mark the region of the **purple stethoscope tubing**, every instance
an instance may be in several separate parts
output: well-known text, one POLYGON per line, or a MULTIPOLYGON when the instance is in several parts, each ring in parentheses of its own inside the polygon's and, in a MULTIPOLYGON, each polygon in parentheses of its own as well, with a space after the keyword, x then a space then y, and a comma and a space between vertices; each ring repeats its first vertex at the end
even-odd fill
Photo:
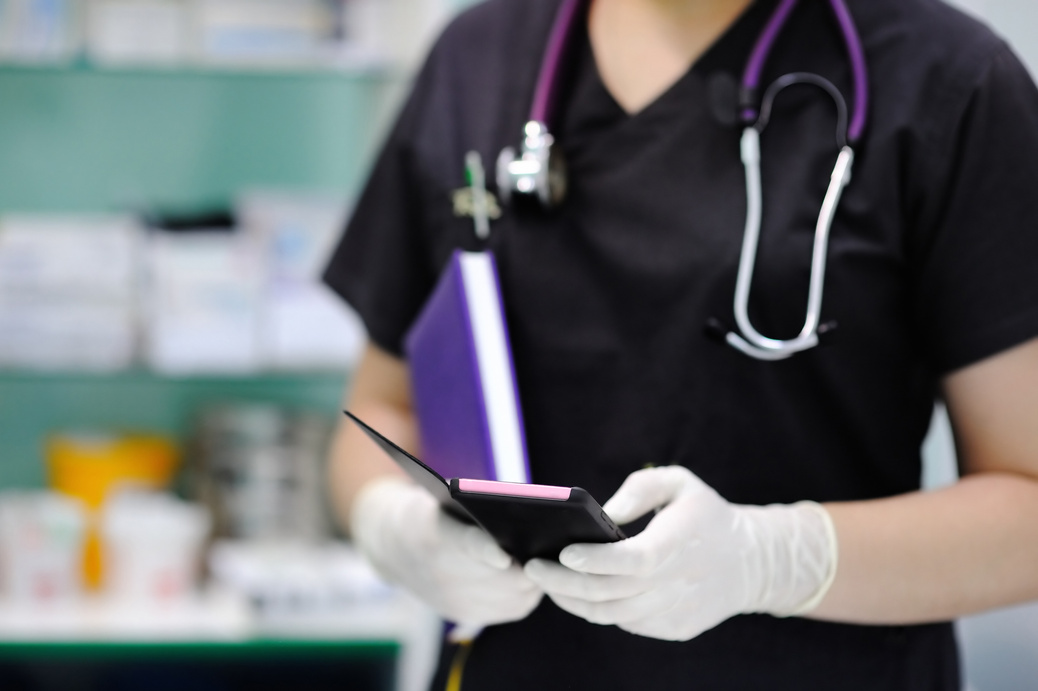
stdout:
MULTIPOLYGON (((847 52, 853 84, 853 110, 848 117, 846 101, 832 83, 817 75, 798 73, 782 76, 767 89, 760 106, 758 100, 761 77, 773 48, 800 0, 780 0, 752 49, 742 77, 738 108, 745 128, 739 150, 746 174, 747 212, 733 306, 738 331, 727 331, 723 337, 730 346, 755 359, 769 361, 781 360, 819 345, 820 319, 829 234, 845 187, 849 184, 855 156, 854 147, 866 130, 869 107, 868 71, 863 45, 845 0, 829 0, 847 52), (838 142, 841 147, 815 227, 808 302, 804 325, 798 337, 787 340, 769 339, 754 328, 749 318, 749 300, 763 215, 760 136, 769 121, 772 105, 779 91, 794 84, 811 84, 826 91, 835 101, 838 112, 838 142)), ((536 192, 543 202, 563 195, 552 195, 546 168, 553 142, 549 129, 557 101, 562 62, 575 25, 590 0, 562 0, 549 36, 534 92, 522 155, 517 159, 513 150, 507 147, 498 158, 498 182, 502 195, 510 195, 513 186, 520 193, 536 192)))
MULTIPOLYGON (((563 0, 557 12, 541 64, 529 117, 530 121, 548 124, 554 112, 563 57, 581 9, 589 0, 563 0)), ((859 140, 866 127, 869 103, 868 74, 864 50, 854 22, 844 0, 829 0, 830 4, 844 40, 852 71, 854 95, 854 107, 848 130, 848 140, 853 143, 859 140)), ((749 95, 756 94, 765 65, 772 49, 799 0, 781 0, 755 44, 743 73, 742 82, 743 93, 749 95)), ((744 103, 743 120, 756 119, 758 109, 744 103)))
MULTIPOLYGON (((866 127, 869 102, 868 77, 867 65, 863 47, 851 14, 843 0, 829 0, 830 4, 844 40, 852 72, 854 95, 854 108, 847 134, 848 141, 853 144, 859 140, 866 127)), ((754 121, 759 113, 751 104, 759 88, 761 75, 772 48, 799 0, 781 0, 755 45, 743 74, 742 85, 744 102, 742 116, 746 123, 754 121)))
POLYGON ((557 12, 542 61, 529 117, 529 121, 547 124, 554 111, 555 102, 557 98, 558 79, 564 54, 582 5, 590 0, 563 0, 557 12))
POLYGON ((729 331, 723 336, 729 345, 752 358, 765 361, 782 360, 818 345, 828 241, 837 209, 844 190, 850 181, 855 155, 853 147, 866 129, 868 108, 868 79, 864 50, 852 18, 843 0, 829 0, 846 45, 854 87, 854 110, 847 126, 846 103, 834 85, 817 75, 792 74, 782 77, 769 87, 760 112, 755 105, 762 72, 769 53, 799 0, 782 0, 755 45, 744 72, 740 97, 744 130, 740 147, 746 176, 747 212, 733 305, 738 331, 729 331), (755 329, 749 317, 749 301, 763 215, 760 136, 768 120, 773 99, 781 89, 796 83, 808 83, 824 89, 835 101, 841 125, 837 135, 841 147, 815 227, 807 308, 803 328, 795 338, 786 340, 768 338, 755 329))

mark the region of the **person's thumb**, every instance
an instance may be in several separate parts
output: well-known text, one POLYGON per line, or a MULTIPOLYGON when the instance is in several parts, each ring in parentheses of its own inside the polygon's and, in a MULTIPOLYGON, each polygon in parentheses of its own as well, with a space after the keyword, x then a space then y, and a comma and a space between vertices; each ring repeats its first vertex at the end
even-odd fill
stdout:
POLYGON ((654 510, 670 503, 687 488, 690 482, 694 482, 698 479, 687 469, 681 466, 667 466, 636 471, 627 478, 616 493, 602 506, 605 512, 617 524, 627 524, 654 510))

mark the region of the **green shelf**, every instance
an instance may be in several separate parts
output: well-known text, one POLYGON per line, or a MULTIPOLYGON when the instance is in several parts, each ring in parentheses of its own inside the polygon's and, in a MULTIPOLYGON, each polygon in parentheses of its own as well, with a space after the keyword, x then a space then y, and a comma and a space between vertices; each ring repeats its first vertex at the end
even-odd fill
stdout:
POLYGON ((325 79, 330 78, 344 81, 373 82, 379 83, 406 79, 406 73, 398 67, 387 64, 354 65, 344 64, 294 64, 278 65, 221 63, 121 64, 99 64, 86 59, 64 62, 0 62, 0 73, 17 73, 41 75, 95 74, 114 76, 176 77, 187 76, 202 78, 231 79, 240 78, 280 78, 288 76, 294 79, 325 79))
POLYGON ((270 187, 352 193, 360 185, 407 79, 386 72, 318 70, 291 71, 190 68, 169 69, 145 68, 112 69, 89 66, 42 67, 6 65, 0 68, 0 189, 0 211, 102 211, 149 208, 189 209, 226 205, 243 189, 270 187))
POLYGON ((206 406, 223 402, 270 403, 292 408, 321 412, 331 417, 339 415, 348 375, 342 372, 284 373, 275 372, 241 376, 213 376, 169 377, 140 369, 106 374, 0 371, 0 489, 41 487, 46 484, 43 446, 48 435, 58 431, 143 431, 167 434, 179 439, 186 437, 198 412, 206 406))
POLYGON ((250 691, 257 689, 288 691, 303 688, 313 691, 389 691, 397 687, 400 645, 390 641, 288 641, 260 640, 237 643, 28 643, 0 644, 0 675, 4 689, 42 691, 110 691, 114 689, 222 689, 228 691, 250 691))

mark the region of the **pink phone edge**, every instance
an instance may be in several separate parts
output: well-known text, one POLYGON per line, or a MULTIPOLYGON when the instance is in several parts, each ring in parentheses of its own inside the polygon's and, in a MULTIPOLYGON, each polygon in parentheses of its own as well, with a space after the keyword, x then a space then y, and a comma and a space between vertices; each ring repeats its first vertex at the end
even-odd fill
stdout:
POLYGON ((544 499, 560 501, 567 501, 571 495, 571 488, 555 486, 503 482, 497 481, 468 479, 458 479, 458 486, 461 491, 486 494, 493 494, 520 497, 544 499))

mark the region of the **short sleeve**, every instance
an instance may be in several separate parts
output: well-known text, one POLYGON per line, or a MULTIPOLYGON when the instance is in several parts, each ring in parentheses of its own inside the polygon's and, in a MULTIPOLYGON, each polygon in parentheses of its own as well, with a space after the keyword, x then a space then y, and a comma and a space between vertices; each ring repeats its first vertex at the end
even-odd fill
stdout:
POLYGON ((929 178, 914 182, 929 189, 922 212, 916 217, 915 290, 914 316, 936 372, 942 375, 986 358, 1038 336, 1038 91, 1027 71, 1007 47, 1001 47, 980 79, 969 88, 945 133, 931 140, 930 165, 914 173, 929 178))
POLYGON ((401 355, 404 334, 419 311, 435 280, 427 263, 421 208, 421 193, 414 164, 415 154, 414 142, 428 103, 436 55, 434 51, 416 80, 412 91, 376 162, 344 233, 323 274, 324 282, 349 303, 361 316, 372 342, 388 352, 401 355))

